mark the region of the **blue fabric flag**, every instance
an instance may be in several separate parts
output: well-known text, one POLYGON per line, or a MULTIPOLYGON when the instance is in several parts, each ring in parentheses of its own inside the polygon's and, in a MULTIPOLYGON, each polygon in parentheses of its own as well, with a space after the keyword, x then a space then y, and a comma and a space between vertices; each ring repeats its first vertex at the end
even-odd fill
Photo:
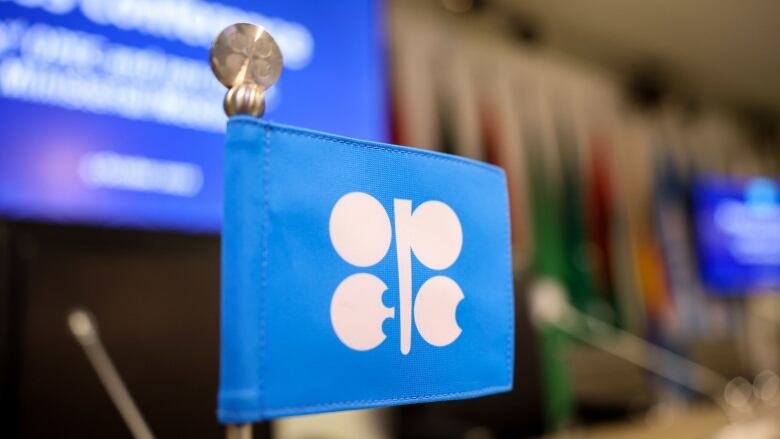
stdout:
POLYGON ((490 165, 444 154, 352 139, 269 123, 240 115, 229 121, 225 155, 225 190, 222 244, 222 340, 218 417, 222 423, 243 423, 291 415, 473 397, 511 390, 513 375, 514 315, 507 192, 504 171, 490 165))

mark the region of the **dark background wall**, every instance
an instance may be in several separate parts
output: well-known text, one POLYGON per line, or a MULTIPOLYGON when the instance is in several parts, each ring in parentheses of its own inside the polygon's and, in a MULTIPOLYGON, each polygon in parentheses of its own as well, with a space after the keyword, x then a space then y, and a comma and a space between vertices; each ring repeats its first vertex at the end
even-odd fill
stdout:
MULTIPOLYGON (((43 437, 118 438, 131 436, 75 338, 69 332, 66 321, 68 313, 78 306, 93 312, 103 343, 153 432, 159 437, 224 437, 215 415, 219 352, 219 236, 189 235, 142 231, 34 224, 0 223, 0 437, 38 438, 43 437)), ((393 436, 404 438, 441 437, 460 437, 475 428, 488 426, 501 437, 521 437, 543 433, 540 377, 534 339, 526 314, 526 306, 521 294, 516 294, 517 335, 514 390, 507 394, 448 403, 412 405, 391 410, 389 430, 393 436)), ((271 423, 255 426, 255 437, 270 437, 271 423)), ((524 290, 522 283, 516 284, 516 293, 524 290)))
POLYGON ((215 437, 222 434, 215 420, 215 399, 218 375, 219 239, 214 236, 176 235, 147 232, 16 224, 4 224, 2 228, 0 257, 2 280, 3 387, 2 391, 4 420, 0 437, 130 437, 129 433, 79 346, 66 327, 66 315, 74 307, 85 307, 95 315, 104 344, 153 431, 161 437, 215 437))

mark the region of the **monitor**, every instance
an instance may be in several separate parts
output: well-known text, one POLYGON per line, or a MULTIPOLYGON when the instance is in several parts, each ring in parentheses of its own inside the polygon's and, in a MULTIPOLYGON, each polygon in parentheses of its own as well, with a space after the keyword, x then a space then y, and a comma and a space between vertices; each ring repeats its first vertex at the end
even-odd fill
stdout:
POLYGON ((265 119, 370 140, 386 140, 386 107, 382 42, 382 7, 375 2, 360 0, 329 2, 274 0, 259 2, 243 0, 0 0, 0 209, 0 218, 206 232, 220 231, 222 183, 222 150, 226 119, 221 106, 225 90, 212 75, 208 63, 208 48, 223 27, 236 22, 252 22, 266 27, 281 46, 285 66, 280 80, 268 93, 265 119))
POLYGON ((710 291, 716 294, 739 294, 780 289, 780 180, 758 177, 731 177, 710 175, 698 179, 694 185, 694 222, 700 272, 703 281, 710 291))

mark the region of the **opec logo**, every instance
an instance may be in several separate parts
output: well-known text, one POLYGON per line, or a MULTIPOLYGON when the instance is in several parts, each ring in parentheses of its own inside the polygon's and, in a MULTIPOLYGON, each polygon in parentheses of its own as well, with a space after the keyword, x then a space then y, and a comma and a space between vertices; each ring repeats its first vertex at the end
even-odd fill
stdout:
MULTIPOLYGON (((395 199, 393 225, 387 212, 377 199, 363 192, 351 192, 341 197, 335 204, 331 212, 329 224, 330 239, 336 251, 345 262, 357 267, 368 268, 378 264, 387 255, 395 231, 398 276, 400 339, 400 350, 405 355, 411 351, 412 322, 423 339, 434 346, 446 346, 455 341, 462 332, 456 321, 456 308, 464 296, 458 284, 450 278, 442 275, 433 276, 422 284, 413 301, 412 282, 413 254, 418 262, 433 270, 444 270, 453 265, 460 255, 463 238, 461 225, 457 215, 447 204, 439 201, 427 201, 413 209, 411 200, 395 199)), ((386 338, 381 326, 386 319, 395 317, 395 309, 384 306, 381 298, 389 288, 381 278, 366 272, 361 272, 348 277, 339 284, 333 295, 330 311, 331 322, 338 339, 351 349, 362 351, 370 350, 380 345, 386 338)))

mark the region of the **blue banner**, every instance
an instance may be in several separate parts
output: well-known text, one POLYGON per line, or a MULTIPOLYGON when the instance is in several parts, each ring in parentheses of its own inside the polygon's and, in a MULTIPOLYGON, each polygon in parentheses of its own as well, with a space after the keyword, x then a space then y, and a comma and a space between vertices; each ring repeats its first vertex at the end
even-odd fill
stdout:
POLYGON ((226 145, 222 272, 222 345, 218 416, 222 423, 241 423, 291 415, 473 397, 511 390, 513 376, 514 316, 508 204, 505 176, 501 169, 482 163, 438 153, 352 139, 268 123, 249 117, 235 117, 229 121, 226 145))

